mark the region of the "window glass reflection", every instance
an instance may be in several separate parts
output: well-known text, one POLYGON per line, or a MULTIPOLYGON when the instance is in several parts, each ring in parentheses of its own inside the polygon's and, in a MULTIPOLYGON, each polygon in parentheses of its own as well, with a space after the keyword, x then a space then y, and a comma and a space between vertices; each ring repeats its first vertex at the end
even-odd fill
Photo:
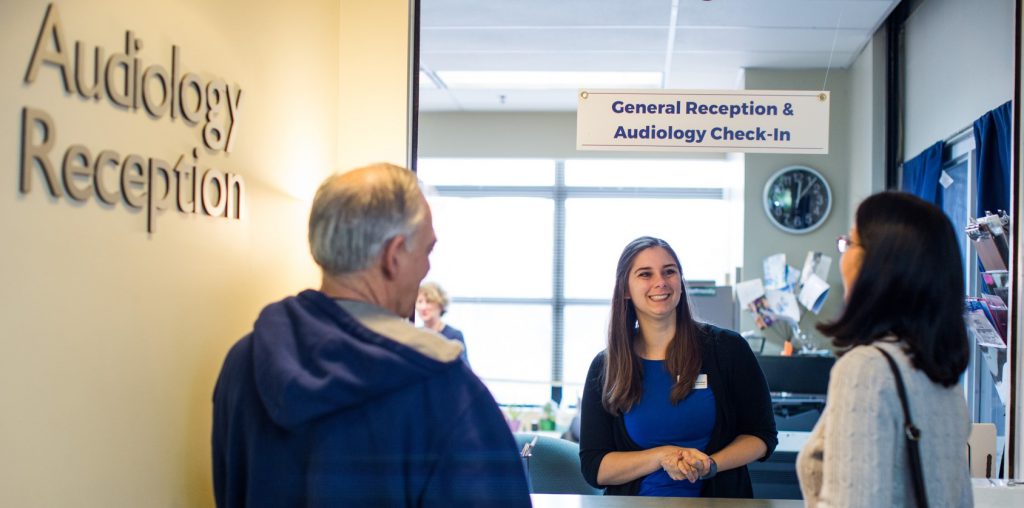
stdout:
POLYGON ((721 200, 592 198, 566 200, 566 263, 565 270, 566 296, 570 298, 611 298, 614 285, 616 263, 625 245, 637 237, 647 235, 665 239, 674 249, 680 258, 684 277, 693 280, 715 280, 721 283, 736 265, 735 258, 737 248, 731 235, 713 234, 712 223, 716 217, 729 216, 732 212, 728 202, 721 200))
MULTIPOLYGON (((565 327, 563 353, 563 378, 567 388, 574 386, 582 387, 591 362, 597 353, 605 349, 607 337, 610 312, 609 304, 593 305, 566 305, 565 310, 565 327)), ((568 397, 575 399, 575 392, 567 389, 563 392, 568 397)))
POLYGON ((468 198, 435 196, 430 199, 435 230, 438 240, 431 258, 432 267, 426 279, 439 282, 452 296, 475 297, 487 297, 550 298, 552 289, 553 205, 551 199, 533 198, 468 198))
POLYGON ((743 174, 742 160, 735 156, 731 158, 680 160, 631 160, 627 159, 607 160, 566 160, 565 165, 565 182, 567 186, 630 187, 681 187, 731 188, 742 182, 743 174))
POLYGON ((445 322, 463 331, 465 337, 469 363, 474 371, 492 391, 499 403, 508 404, 524 404, 543 403, 550 399, 551 359, 551 306, 541 304, 481 304, 456 301, 444 317, 445 322))
POLYGON ((448 185, 471 186, 493 185, 498 186, 549 186, 554 184, 554 161, 547 159, 419 159, 417 166, 417 174, 422 181, 430 186, 448 185))

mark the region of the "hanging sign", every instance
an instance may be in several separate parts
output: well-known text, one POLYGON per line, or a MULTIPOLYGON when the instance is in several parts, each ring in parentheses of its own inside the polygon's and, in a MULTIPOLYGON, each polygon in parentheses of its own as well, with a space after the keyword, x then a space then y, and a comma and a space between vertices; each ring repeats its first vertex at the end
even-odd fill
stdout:
POLYGON ((577 150, 700 152, 733 152, 828 154, 830 96, 828 91, 728 90, 580 90, 578 96, 577 125, 577 150))

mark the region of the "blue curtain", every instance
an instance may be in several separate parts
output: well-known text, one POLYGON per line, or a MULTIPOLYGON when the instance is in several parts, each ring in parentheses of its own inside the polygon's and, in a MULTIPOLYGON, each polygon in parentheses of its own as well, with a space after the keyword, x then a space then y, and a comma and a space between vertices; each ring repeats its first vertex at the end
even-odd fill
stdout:
POLYGON ((1010 164, 1010 144, 1012 113, 1011 103, 1008 102, 985 114, 973 123, 976 148, 974 161, 978 195, 975 212, 978 217, 983 216, 986 211, 995 212, 1000 209, 1009 212, 1010 180, 1011 171, 1010 164))
POLYGON ((941 196, 939 180, 941 172, 944 142, 939 141, 912 159, 904 162, 901 186, 901 190, 911 193, 929 202, 941 205, 941 196))

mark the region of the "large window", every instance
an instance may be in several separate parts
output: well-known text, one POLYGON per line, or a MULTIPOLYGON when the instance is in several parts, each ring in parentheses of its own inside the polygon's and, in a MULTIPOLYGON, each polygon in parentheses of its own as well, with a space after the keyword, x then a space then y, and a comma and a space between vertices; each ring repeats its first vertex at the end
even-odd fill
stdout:
POLYGON ((726 283, 742 261, 743 172, 741 158, 702 160, 420 159, 419 176, 428 187, 438 241, 427 278, 447 288, 453 302, 444 321, 464 331, 470 363, 501 404, 542 404, 552 397, 563 397, 575 404, 592 358, 604 348, 616 260, 625 244, 641 235, 665 238, 678 251, 686 278, 726 283))

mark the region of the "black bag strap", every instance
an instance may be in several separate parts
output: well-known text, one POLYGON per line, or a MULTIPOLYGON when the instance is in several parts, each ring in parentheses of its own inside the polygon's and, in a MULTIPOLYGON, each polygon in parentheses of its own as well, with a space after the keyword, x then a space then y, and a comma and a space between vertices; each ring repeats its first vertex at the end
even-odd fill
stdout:
POLYGON ((928 506, 919 448, 920 430, 914 424, 911 418, 906 392, 902 377, 892 356, 882 348, 875 346, 883 355, 887 361, 895 379, 898 393, 905 419, 905 433, 909 460, 911 467, 913 486, 918 507, 924 508, 928 506))

